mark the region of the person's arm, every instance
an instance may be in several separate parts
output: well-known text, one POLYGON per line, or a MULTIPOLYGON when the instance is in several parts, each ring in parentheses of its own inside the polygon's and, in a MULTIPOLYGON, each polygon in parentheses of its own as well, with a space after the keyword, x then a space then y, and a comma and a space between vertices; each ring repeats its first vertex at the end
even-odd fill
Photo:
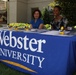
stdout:
POLYGON ((40 24, 38 29, 43 29, 44 28, 44 24, 43 20, 40 20, 40 24))
POLYGON ((44 27, 44 25, 42 24, 40 24, 39 29, 43 29, 44 27))
POLYGON ((68 22, 68 21, 65 17, 63 20, 64 26, 66 29, 68 22))
POLYGON ((32 29, 33 28, 32 23, 30 27, 32 29))
POLYGON ((31 27, 30 25, 31 30, 33 27, 32 23, 33 21, 32 19, 30 22, 31 27))

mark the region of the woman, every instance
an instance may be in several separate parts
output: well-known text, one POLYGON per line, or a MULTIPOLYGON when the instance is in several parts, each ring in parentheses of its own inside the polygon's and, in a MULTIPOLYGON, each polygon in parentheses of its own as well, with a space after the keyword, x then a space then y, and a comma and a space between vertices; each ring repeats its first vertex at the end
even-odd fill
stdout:
POLYGON ((43 27, 43 20, 41 20, 41 14, 40 9, 39 11, 38 9, 34 11, 33 14, 33 20, 31 20, 30 25, 31 23, 31 28, 33 28, 42 29, 43 27))
POLYGON ((51 23, 51 24, 53 28, 54 29, 58 30, 63 26, 65 29, 68 22, 67 19, 62 16, 61 15, 61 7, 59 6, 55 6, 53 11, 54 17, 54 18, 51 23))

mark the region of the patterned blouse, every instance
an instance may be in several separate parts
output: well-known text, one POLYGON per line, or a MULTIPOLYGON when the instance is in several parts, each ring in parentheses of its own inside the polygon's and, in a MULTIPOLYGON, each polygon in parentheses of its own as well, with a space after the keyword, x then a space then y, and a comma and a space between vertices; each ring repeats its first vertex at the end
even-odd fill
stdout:
POLYGON ((62 19, 56 22, 54 19, 52 20, 51 24, 53 28, 53 29, 58 30, 62 27, 60 26, 64 26, 66 28, 68 22, 66 18, 62 18, 62 19))

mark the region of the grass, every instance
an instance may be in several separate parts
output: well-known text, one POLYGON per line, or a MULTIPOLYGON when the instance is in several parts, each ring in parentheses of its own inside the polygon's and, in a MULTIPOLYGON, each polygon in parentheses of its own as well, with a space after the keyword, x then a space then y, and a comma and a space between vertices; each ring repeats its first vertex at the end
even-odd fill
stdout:
MULTIPOLYGON (((0 75, 29 75, 31 74, 26 74, 15 70, 8 67, 0 62, 0 75)), ((73 74, 76 75, 76 73, 73 74)))
POLYGON ((31 74, 26 74, 15 70, 8 67, 0 62, 0 75, 29 75, 31 74))

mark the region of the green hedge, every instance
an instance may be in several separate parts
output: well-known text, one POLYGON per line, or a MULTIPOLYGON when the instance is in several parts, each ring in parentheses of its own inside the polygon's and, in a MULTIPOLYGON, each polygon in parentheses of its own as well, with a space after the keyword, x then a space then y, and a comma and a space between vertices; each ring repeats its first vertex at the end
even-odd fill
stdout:
POLYGON ((69 26, 73 26, 76 25, 76 0, 56 0, 56 3, 57 1, 62 8, 62 14, 68 19, 69 23, 68 24, 69 26))

